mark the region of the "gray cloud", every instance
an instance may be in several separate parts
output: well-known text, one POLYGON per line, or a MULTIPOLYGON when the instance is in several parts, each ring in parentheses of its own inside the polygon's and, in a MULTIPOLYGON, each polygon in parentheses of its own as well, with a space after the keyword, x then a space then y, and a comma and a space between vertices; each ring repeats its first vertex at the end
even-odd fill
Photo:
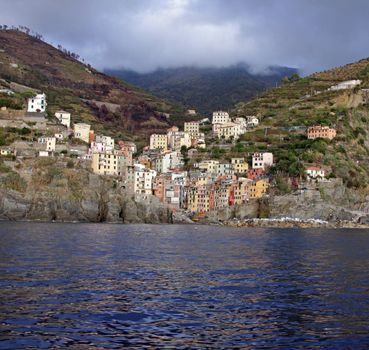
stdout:
POLYGON ((25 25, 44 35, 46 39, 54 44, 61 44, 69 49, 78 53, 99 69, 124 67, 142 71, 148 71, 160 67, 172 67, 184 65, 215 66, 225 66, 242 61, 249 63, 256 70, 260 70, 269 65, 286 65, 300 68, 307 73, 340 65, 369 56, 369 43, 367 37, 369 26, 367 15, 369 11, 369 2, 364 0, 247 0, 60 0, 0 0, 0 23, 11 25, 25 25))

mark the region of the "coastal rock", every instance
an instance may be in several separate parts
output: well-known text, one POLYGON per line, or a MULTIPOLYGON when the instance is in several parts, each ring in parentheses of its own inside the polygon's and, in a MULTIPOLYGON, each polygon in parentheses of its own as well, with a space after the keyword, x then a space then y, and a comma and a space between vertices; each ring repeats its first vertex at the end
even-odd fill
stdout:
POLYGON ((30 204, 21 194, 14 191, 10 191, 0 190, 0 218, 10 220, 21 220, 26 217, 30 207, 30 204))
POLYGON ((369 225, 369 215, 365 216, 362 216, 358 219, 358 223, 366 225, 369 225))
POLYGON ((57 188, 50 186, 43 189, 29 190, 25 193, 20 193, 12 190, 0 189, 0 220, 23 220, 56 221, 105 222, 138 223, 166 223, 171 222, 171 212, 166 205, 160 203, 156 197, 147 194, 145 200, 141 199, 136 200, 133 196, 126 195, 107 185, 102 186, 102 184, 93 180, 92 183, 87 184, 81 193, 79 199, 75 194, 68 191, 59 191, 57 188), (95 185, 100 185, 97 191, 95 185))

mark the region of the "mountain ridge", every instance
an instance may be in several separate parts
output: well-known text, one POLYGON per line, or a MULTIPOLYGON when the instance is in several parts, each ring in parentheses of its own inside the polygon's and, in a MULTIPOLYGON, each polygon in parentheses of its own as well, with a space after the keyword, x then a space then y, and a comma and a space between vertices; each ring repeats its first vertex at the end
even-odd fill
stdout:
POLYGON ((130 70, 104 70, 107 74, 121 78, 128 82, 146 90, 158 97, 166 99, 174 103, 180 103, 190 108, 196 109, 203 113, 208 114, 215 110, 229 110, 234 104, 243 100, 248 100, 252 98, 257 94, 280 83, 283 78, 298 73, 297 69, 285 67, 269 67, 267 71, 263 73, 251 73, 250 66, 244 63, 219 68, 213 67, 204 68, 193 66, 188 66, 173 68, 160 68, 152 72, 146 73, 140 73, 130 70))

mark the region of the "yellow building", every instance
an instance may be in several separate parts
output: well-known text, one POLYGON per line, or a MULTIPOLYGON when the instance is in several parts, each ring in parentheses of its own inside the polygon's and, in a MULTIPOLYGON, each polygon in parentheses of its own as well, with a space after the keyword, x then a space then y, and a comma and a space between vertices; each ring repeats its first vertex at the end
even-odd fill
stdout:
POLYGON ((263 197, 263 196, 267 191, 269 187, 269 183, 268 180, 264 179, 259 179, 261 180, 258 180, 249 184, 248 187, 248 195, 249 199, 255 199, 263 197))
POLYGON ((209 173, 216 173, 219 166, 219 161, 213 160, 204 160, 198 164, 198 168, 201 170, 204 170, 209 173))
POLYGON ((190 187, 189 189, 188 187, 187 198, 187 209, 191 211, 192 212, 198 212, 198 188, 196 187, 190 187))
POLYGON ((231 123, 227 123, 219 125, 217 130, 217 134, 218 138, 222 138, 226 140, 233 139, 237 140, 242 133, 241 126, 242 125, 234 123, 230 122, 231 123))
POLYGON ((234 203, 235 205, 239 205, 245 203, 249 197, 248 190, 249 190, 249 186, 252 182, 252 180, 245 178, 239 178, 237 183, 234 186, 234 203))
POLYGON ((243 174, 247 172, 249 167, 247 161, 246 162, 245 158, 232 158, 231 161, 231 163, 236 174, 243 174))
POLYGON ((199 122, 195 121, 190 121, 192 122, 185 122, 184 125, 184 132, 185 132, 191 135, 191 137, 197 137, 200 133, 199 122))
POLYGON ((124 155, 118 151, 112 151, 114 152, 96 153, 92 153, 92 165, 91 163, 92 170, 95 174, 104 175, 109 175, 118 176, 123 175, 124 168, 126 164, 124 155))
POLYGON ((150 137, 150 148, 151 150, 158 149, 162 149, 160 150, 165 151, 167 150, 168 142, 168 138, 166 134, 152 134, 150 137))

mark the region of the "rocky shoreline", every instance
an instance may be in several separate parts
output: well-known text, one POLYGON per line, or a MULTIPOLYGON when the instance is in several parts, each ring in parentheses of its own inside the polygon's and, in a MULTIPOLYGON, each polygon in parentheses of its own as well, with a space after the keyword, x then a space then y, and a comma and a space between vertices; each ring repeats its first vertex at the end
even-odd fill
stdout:
POLYGON ((332 222, 314 219, 303 220, 294 218, 282 218, 278 219, 246 219, 242 220, 234 219, 219 223, 221 225, 233 227, 254 227, 277 228, 328 228, 332 229, 339 228, 352 228, 369 229, 369 225, 350 221, 332 221, 332 222))
POLYGON ((133 224, 153 225, 152 224, 170 225, 174 224, 189 225, 227 226, 234 228, 289 228, 310 229, 314 228, 321 229, 341 229, 345 228, 354 229, 369 229, 369 224, 361 224, 356 222, 346 221, 340 221, 330 222, 321 220, 313 219, 304 220, 293 218, 269 219, 261 219, 257 218, 240 220, 238 219, 233 219, 225 221, 213 222, 195 222, 189 219, 187 220, 176 220, 172 223, 168 222, 164 222, 160 223, 156 222, 132 222, 124 223, 120 221, 108 221, 102 222, 74 220, 49 220, 44 218, 42 219, 12 219, 0 218, 0 222, 7 222, 11 221, 22 222, 53 223, 79 224, 80 223, 118 224, 122 225, 133 224))

